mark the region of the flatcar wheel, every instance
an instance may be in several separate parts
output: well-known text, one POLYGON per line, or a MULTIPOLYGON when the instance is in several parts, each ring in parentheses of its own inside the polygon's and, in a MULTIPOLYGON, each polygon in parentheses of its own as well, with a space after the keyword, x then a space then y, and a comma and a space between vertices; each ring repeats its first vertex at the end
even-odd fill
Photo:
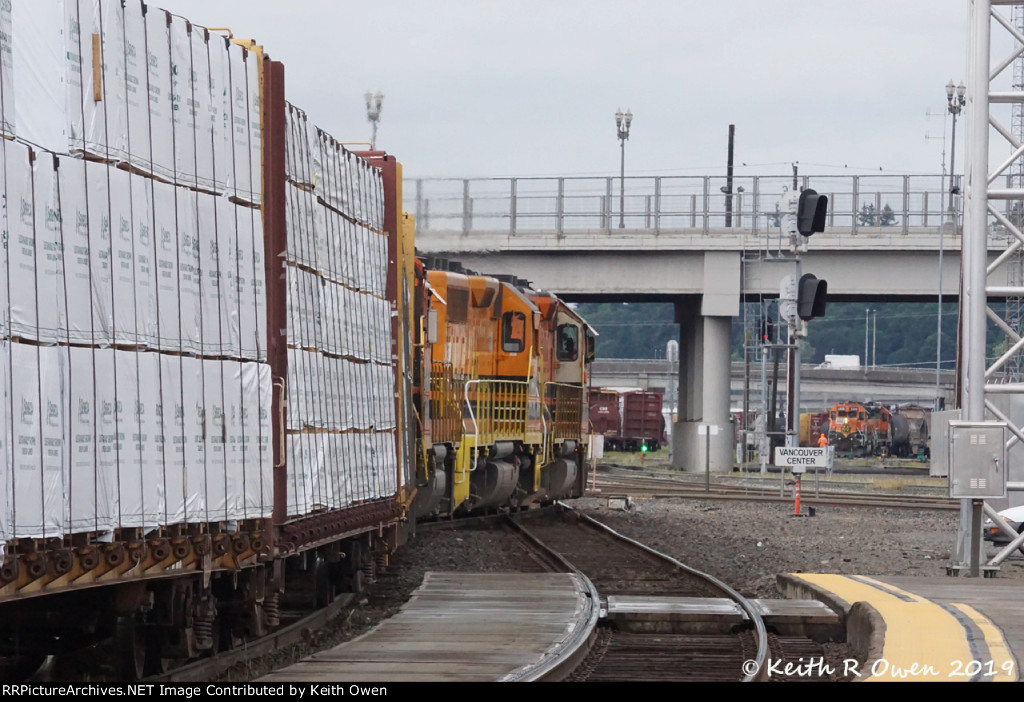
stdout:
POLYGON ((361 569, 356 569, 349 575, 349 588, 352 593, 361 593, 365 590, 366 584, 366 579, 364 573, 361 569))
POLYGON ((150 631, 147 641, 145 663, 145 671, 147 675, 160 675, 169 671, 171 667, 171 660, 162 656, 163 642, 163 633, 158 629, 150 631))
POLYGON ((312 570, 313 590, 313 604, 314 608, 318 609, 326 607, 333 599, 333 590, 331 586, 329 569, 328 565, 322 558, 318 558, 315 562, 312 570))
POLYGON ((118 674, 122 680, 133 681, 142 678, 146 671, 147 655, 147 647, 145 638, 134 617, 128 616, 120 616, 117 620, 114 638, 116 656, 115 663, 118 674))

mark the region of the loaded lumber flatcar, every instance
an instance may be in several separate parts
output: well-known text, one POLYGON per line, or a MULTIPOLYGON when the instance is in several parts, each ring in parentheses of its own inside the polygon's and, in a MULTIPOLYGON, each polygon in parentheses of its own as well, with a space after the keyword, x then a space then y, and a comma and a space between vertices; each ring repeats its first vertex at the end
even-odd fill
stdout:
POLYGON ((0 36, 11 45, 0 53, 0 169, 8 244, 0 270, 0 449, 0 658, 29 670, 43 655, 112 644, 117 676, 130 679, 209 652, 277 626, 282 605, 327 603, 339 590, 360 590, 415 527, 415 518, 520 507, 582 493, 586 419, 585 376, 590 355, 586 323, 564 303, 519 281, 430 269, 415 259, 412 220, 401 212, 401 166, 391 154, 349 151, 286 99, 284 66, 252 41, 232 39, 137 0, 65 0, 59 3, 0 3, 0 36))

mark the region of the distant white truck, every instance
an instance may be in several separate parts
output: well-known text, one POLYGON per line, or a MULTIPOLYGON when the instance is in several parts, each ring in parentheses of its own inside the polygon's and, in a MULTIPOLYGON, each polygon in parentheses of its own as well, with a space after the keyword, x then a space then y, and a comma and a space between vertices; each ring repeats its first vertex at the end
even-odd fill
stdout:
POLYGON ((861 367, 859 355, 842 355, 826 354, 824 358, 824 362, 817 367, 821 368, 844 369, 858 369, 861 367))

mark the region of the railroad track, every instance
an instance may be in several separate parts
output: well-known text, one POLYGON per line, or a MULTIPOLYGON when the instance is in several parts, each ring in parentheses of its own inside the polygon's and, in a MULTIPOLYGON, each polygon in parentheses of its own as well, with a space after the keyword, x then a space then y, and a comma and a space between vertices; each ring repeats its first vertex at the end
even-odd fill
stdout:
MULTIPOLYGON (((661 498, 677 497, 692 498, 711 497, 722 499, 793 503, 792 484, 785 485, 785 494, 780 495, 780 478, 758 479, 756 483, 724 483, 709 481, 706 485, 703 478, 637 475, 625 470, 607 473, 599 472, 586 493, 592 497, 636 497, 661 498)), ((816 481, 808 478, 802 481, 801 500, 810 505, 823 504, 853 506, 947 510, 959 510, 959 502, 939 494, 940 487, 930 491, 934 494, 912 494, 905 492, 853 491, 836 488, 849 484, 823 480, 816 481)))
POLYGON ((569 681, 750 681, 754 676, 744 674, 744 661, 753 659, 763 663, 769 653, 768 635, 760 616, 752 604, 726 584, 623 536, 594 520, 563 505, 557 510, 521 514, 510 520, 535 547, 567 568, 583 574, 595 585, 605 609, 608 596, 628 596, 632 595, 701 598, 726 598, 738 604, 746 615, 746 626, 741 630, 728 633, 652 633, 622 630, 612 625, 603 625, 590 653, 570 677, 569 681))

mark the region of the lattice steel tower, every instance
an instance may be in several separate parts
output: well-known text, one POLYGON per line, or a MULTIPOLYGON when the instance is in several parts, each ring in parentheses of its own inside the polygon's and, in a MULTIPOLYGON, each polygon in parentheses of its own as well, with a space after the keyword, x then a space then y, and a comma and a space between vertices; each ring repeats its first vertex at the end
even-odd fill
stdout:
MULTIPOLYGON (((1024 298, 1016 295, 1006 298, 1005 322, 1019 337, 1024 331, 1024 298)), ((1024 287, 1024 249, 1018 247, 1007 262, 1007 284, 1011 287, 1024 287)), ((1014 383, 1024 381, 1024 355, 1016 354, 1006 365, 1003 380, 1014 383)), ((1012 105, 1011 133, 1020 143, 1024 143, 1024 104, 1015 101, 1012 105)), ((1012 189, 1024 189, 1024 159, 1017 159, 1010 169, 1007 179, 1007 188, 1012 189)), ((1019 227, 1024 223, 1024 200, 1007 200, 1006 205, 1006 217, 1019 227)), ((1024 93, 1024 52, 1013 61, 1013 91, 1024 93)), ((1012 25, 1024 37, 1024 5, 1014 5, 1012 9, 1012 25)), ((1016 50, 1021 50, 1021 45, 1015 36, 1016 50)), ((1008 237, 1008 244, 1012 241, 1012 237, 1008 237)))

